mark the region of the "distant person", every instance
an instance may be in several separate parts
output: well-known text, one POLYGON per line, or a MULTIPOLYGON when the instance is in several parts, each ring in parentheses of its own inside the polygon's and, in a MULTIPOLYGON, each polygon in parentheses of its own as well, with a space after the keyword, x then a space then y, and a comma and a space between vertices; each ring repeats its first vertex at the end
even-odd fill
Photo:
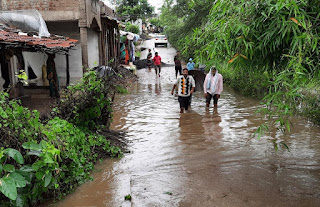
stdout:
POLYGON ((196 63, 194 63, 192 58, 190 58, 188 63, 187 64, 187 68, 190 72, 190 70, 194 70, 195 64, 196 63))
POLYGON ((147 65, 150 73, 151 70, 152 60, 151 61, 152 57, 152 53, 150 48, 148 51, 147 60, 147 65))
POLYGON ((125 45, 125 64, 128 65, 129 63, 129 59, 130 59, 128 47, 129 46, 125 45))
POLYGON ((133 63, 135 62, 135 46, 132 40, 130 43, 130 49, 129 53, 130 51, 130 56, 133 63))
POLYGON ((157 53, 156 51, 155 56, 153 59, 153 63, 154 61, 156 75, 159 75, 160 78, 161 66, 161 58, 158 54, 158 51, 157 53), (157 69, 158 67, 159 71, 157 69))
POLYGON ((209 107, 211 99, 213 99, 214 106, 216 109, 218 100, 220 97, 220 95, 223 90, 223 78, 222 76, 215 67, 214 65, 213 67, 211 67, 209 72, 206 76, 203 87, 204 89, 204 93, 206 100, 206 107, 209 107))
POLYGON ((182 69, 181 62, 180 51, 177 51, 177 52, 174 58, 175 66, 175 74, 177 79, 177 77, 178 71, 181 76, 182 74, 182 69))
POLYGON ((184 110, 188 111, 190 95, 194 92, 195 86, 195 82, 192 76, 190 75, 188 75, 188 69, 184 67, 182 75, 183 74, 184 75, 178 77, 172 89, 171 94, 173 95, 175 89, 178 84, 178 99, 180 106, 180 113, 184 113, 184 110))

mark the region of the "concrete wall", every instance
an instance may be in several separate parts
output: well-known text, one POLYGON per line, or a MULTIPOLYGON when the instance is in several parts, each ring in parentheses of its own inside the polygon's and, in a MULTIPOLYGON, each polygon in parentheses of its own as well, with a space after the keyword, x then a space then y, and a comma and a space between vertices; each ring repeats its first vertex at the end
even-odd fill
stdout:
POLYGON ((77 8, 78 8, 81 1, 84 1, 82 0, 1 0, 1 5, 3 10, 26 10, 35 9, 41 11, 74 11, 76 7, 77 8))
MULTIPOLYGON (((73 39, 75 39, 79 40, 76 44, 76 46, 71 48, 69 51, 69 63, 70 79, 70 83, 80 79, 83 75, 82 66, 81 52, 80 33, 78 25, 78 22, 74 21, 72 22, 47 22, 47 25, 49 30, 52 34, 56 34, 69 37, 73 39)), ((55 62, 60 82, 60 85, 66 85, 66 56, 63 54, 56 54, 55 62)))
MULTIPOLYGON (((23 55, 25 63, 25 70, 29 78, 28 69, 28 65, 32 68, 34 73, 36 74, 37 78, 36 80, 30 80, 29 83, 36 83, 37 86, 43 86, 43 79, 46 79, 46 73, 43 75, 42 66, 46 64, 47 58, 47 54, 40 52, 23 52, 23 55)), ((69 68, 70 74, 70 83, 80 79, 83 76, 81 64, 81 48, 78 44, 74 50, 70 51, 69 60, 70 70, 69 68)), ((66 70, 67 72, 66 65, 66 55, 62 54, 56 54, 55 60, 56 68, 59 80, 60 86, 66 86, 67 77, 66 70)))
POLYGON ((85 4, 84 0, 1 0, 0 2, 2 10, 38 10, 43 17, 45 21, 49 21, 76 20, 80 18, 80 3, 85 4))
POLYGON ((89 67, 91 68, 96 66, 100 64, 99 61, 99 33, 94 31, 90 29, 88 29, 88 59, 89 67))

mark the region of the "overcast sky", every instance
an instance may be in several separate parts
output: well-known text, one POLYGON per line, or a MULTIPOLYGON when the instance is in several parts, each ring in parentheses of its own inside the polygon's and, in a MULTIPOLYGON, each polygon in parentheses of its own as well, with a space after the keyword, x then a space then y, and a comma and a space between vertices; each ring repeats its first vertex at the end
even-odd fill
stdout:
MULTIPOLYGON (((148 3, 153 6, 155 7, 155 11, 156 13, 160 13, 159 9, 160 9, 164 1, 165 0, 148 0, 148 3)), ((114 8, 114 4, 115 0, 102 0, 105 4, 112 8, 114 8)))

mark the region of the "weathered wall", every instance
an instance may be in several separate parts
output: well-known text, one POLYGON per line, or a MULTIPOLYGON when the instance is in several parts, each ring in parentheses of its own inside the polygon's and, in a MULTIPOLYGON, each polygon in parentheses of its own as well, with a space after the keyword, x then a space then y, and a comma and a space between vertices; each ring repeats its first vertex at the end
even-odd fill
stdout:
MULTIPOLYGON (((81 50, 80 33, 78 25, 79 24, 75 21, 71 22, 48 22, 47 24, 49 31, 53 34, 58 34, 64 36, 70 37, 72 39, 77 39, 78 41, 75 47, 72 47, 69 51, 69 55, 70 53, 69 59, 70 83, 79 79, 84 76, 83 75, 81 57, 81 50)), ((56 54, 55 62, 61 85, 66 85, 66 55, 56 54)))
POLYGON ((88 29, 88 59, 89 67, 91 68, 96 66, 100 64, 99 61, 99 33, 96 32, 90 29, 88 29))
POLYGON ((84 0, 1 0, 0 2, 2 10, 32 10, 30 9, 38 10, 46 21, 76 20, 80 18, 80 4, 85 4, 84 0))
POLYGON ((72 11, 78 8, 79 4, 82 0, 1 0, 2 8, 4 10, 26 10, 35 9, 41 11, 49 11, 47 10, 54 11, 72 11))

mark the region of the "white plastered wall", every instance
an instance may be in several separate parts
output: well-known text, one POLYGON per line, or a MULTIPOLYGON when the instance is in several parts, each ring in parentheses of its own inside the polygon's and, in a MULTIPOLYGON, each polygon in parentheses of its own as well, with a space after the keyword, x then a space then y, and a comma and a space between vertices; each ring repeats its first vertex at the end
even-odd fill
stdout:
MULTIPOLYGON (((82 60, 81 46, 80 37, 80 32, 77 21, 66 21, 64 22, 46 22, 50 33, 55 34, 61 35, 67 37, 78 40, 75 46, 69 50, 69 64, 70 80, 70 84, 82 78, 83 77, 82 60)), ((65 86, 67 77, 66 73, 67 69, 66 64, 66 55, 62 54, 56 54, 55 61, 57 72, 59 78, 60 86, 65 86)))
MULTIPOLYGON (((70 83, 72 83, 82 78, 83 77, 82 64, 81 46, 78 42, 75 47, 71 48, 73 49, 69 51, 69 65, 70 79, 70 83)), ((65 86, 66 85, 67 77, 67 66, 66 55, 64 54, 56 54, 55 61, 57 72, 59 77, 59 81, 61 86, 65 86)))
POLYGON ((88 29, 88 63, 90 68, 94 67, 99 65, 99 33, 92 30, 93 29, 88 29))

